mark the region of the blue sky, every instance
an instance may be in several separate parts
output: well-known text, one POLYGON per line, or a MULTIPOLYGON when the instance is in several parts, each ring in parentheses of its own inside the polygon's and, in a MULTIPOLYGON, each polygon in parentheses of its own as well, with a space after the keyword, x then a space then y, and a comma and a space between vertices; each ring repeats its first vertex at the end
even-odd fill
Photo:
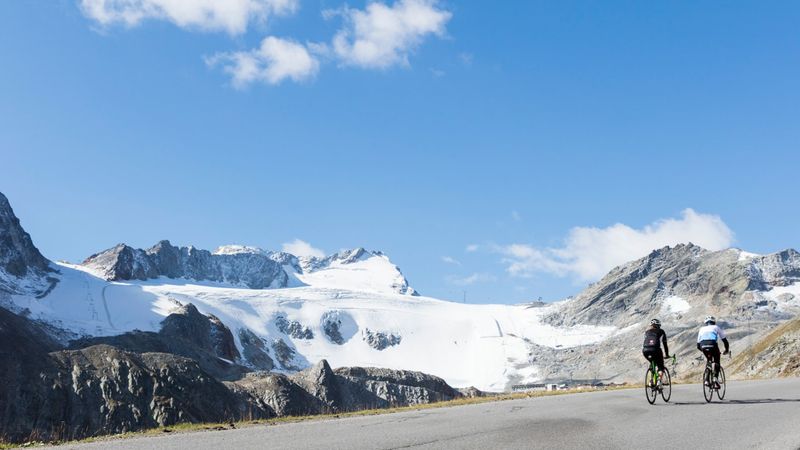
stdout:
POLYGON ((63 0, 55 2, 0 1, 0 185, 39 247, 49 258, 75 261, 122 241, 145 248, 160 239, 212 249, 221 244, 240 243, 275 249, 298 238, 325 252, 356 246, 385 250, 423 294, 458 300, 512 303, 536 298, 555 299, 575 293, 609 265, 666 242, 699 241, 718 247, 733 245, 761 253, 800 246, 798 196, 800 181, 800 5, 796 2, 501 2, 408 0, 375 4, 351 0, 259 0, 264 9, 240 16, 225 10, 193 20, 190 12, 163 9, 168 0, 142 0, 156 7, 153 17, 115 10, 115 2, 63 0))

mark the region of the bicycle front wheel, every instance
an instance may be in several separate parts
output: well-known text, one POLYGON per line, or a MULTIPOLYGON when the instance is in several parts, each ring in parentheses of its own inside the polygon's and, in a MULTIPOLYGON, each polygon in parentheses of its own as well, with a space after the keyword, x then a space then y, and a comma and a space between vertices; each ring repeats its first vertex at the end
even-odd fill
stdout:
POLYGON ((669 402, 671 395, 671 376, 669 370, 665 368, 663 373, 661 394, 662 398, 665 402, 669 402))
POLYGON ((714 390, 713 385, 713 372, 707 367, 704 372, 703 379, 703 391, 704 397, 707 402, 711 402, 713 395, 714 390))
POLYGON ((717 390, 717 395, 719 399, 719 400, 723 400, 725 396, 726 392, 726 383, 724 370, 721 366, 720 369, 719 376, 718 378, 720 387, 717 390))
POLYGON ((645 384, 644 386, 646 394, 647 400, 651 405, 655 403, 656 398, 658 394, 657 389, 654 382, 655 378, 655 374, 649 367, 646 372, 645 384))

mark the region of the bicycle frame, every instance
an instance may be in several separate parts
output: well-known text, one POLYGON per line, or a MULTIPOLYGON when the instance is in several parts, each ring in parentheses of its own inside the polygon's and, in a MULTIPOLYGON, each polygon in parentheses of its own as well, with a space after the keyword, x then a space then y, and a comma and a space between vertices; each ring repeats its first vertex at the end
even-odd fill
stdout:
MULTIPOLYGON (((654 385, 656 385, 658 381, 661 377, 660 377, 658 368, 655 362, 656 361, 650 361, 650 367, 651 371, 653 374, 653 379, 652 381, 654 385)), ((676 364, 676 356, 674 355, 670 358, 672 361, 672 367, 674 368, 676 364)), ((665 363, 665 367, 666 369, 666 365, 665 363)))

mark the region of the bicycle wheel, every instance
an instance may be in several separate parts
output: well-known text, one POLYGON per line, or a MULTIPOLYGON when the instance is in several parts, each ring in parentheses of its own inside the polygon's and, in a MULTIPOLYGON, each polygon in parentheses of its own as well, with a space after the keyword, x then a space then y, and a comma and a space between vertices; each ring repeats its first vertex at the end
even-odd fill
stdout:
POLYGON ((655 375, 649 367, 646 372, 645 385, 644 387, 645 389, 647 399, 650 404, 654 404, 658 394, 657 389, 653 384, 654 376, 655 375))
POLYGON ((719 400, 723 400, 725 396, 726 392, 726 383, 724 370, 721 366, 720 369, 718 380, 720 385, 720 387, 717 391, 717 395, 719 399, 719 400))
POLYGON ((713 387, 713 372, 707 367, 704 372, 703 379, 703 389, 704 397, 707 402, 711 402, 713 395, 714 390, 713 387))
POLYGON ((669 370, 665 368, 663 373, 661 394, 662 398, 665 402, 669 402, 671 395, 671 378, 669 370))

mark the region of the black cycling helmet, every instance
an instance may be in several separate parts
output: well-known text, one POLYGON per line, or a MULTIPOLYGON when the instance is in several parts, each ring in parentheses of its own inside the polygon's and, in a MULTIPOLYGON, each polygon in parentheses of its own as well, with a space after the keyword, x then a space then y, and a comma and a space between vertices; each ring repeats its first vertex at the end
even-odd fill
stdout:
POLYGON ((652 319, 650 322, 651 325, 656 327, 660 327, 661 325, 661 321, 658 319, 652 319))

